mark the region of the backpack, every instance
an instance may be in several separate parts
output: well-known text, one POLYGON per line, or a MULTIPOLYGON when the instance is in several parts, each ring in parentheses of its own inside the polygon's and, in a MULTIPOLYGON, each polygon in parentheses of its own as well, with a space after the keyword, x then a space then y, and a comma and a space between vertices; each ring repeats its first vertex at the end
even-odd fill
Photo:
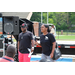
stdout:
MULTIPOLYGON (((58 44, 56 42, 56 48, 55 46, 54 54, 52 59, 55 60, 56 60, 61 56, 61 52, 59 48, 58 49, 58 44)), ((49 34, 50 41, 51 43, 52 44, 51 38, 49 34)), ((51 45, 50 48, 52 51, 52 47, 53 45, 51 45)))

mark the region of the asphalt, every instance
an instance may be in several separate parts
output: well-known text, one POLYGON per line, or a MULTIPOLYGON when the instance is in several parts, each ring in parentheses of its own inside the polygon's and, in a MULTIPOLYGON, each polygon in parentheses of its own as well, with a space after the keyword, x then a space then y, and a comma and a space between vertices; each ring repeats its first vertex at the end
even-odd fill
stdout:
MULTIPOLYGON (((75 55, 60 55, 62 56, 58 59, 54 61, 56 62, 75 62, 75 55)), ((38 55, 32 55, 31 58, 31 62, 36 62, 40 60, 41 58, 41 54, 36 54, 38 55)))

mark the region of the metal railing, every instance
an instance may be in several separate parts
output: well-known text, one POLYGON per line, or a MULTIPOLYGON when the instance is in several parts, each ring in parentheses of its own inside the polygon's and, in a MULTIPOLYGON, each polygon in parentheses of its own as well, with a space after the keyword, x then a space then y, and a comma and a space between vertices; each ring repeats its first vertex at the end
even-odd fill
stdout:
POLYGON ((75 35, 75 30, 57 30, 56 33, 58 35, 75 35))

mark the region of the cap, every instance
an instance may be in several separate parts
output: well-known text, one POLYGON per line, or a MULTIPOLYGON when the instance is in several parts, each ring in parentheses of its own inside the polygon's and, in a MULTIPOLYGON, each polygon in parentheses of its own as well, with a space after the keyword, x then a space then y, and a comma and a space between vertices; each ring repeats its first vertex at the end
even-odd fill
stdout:
POLYGON ((28 24, 24 23, 20 26, 23 28, 27 27, 27 25, 28 24))

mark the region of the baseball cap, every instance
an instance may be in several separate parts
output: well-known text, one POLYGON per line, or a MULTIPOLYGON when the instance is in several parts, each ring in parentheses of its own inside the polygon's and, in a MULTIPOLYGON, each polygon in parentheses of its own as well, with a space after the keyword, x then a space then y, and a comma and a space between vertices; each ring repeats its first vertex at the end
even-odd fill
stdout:
POLYGON ((27 27, 27 25, 28 24, 24 23, 20 26, 23 28, 27 27))

